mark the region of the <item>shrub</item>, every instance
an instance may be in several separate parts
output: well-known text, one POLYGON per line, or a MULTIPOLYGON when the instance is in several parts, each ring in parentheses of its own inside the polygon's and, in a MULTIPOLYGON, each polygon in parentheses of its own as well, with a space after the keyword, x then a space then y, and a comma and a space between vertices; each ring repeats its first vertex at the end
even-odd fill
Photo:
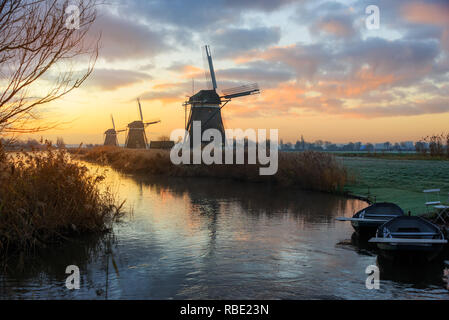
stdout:
POLYGON ((342 192, 348 178, 347 170, 332 154, 312 151, 300 152, 279 152, 279 170, 275 176, 259 176, 259 165, 183 165, 177 166, 172 164, 170 160, 170 151, 164 150, 136 150, 113 147, 98 147, 91 149, 79 149, 77 152, 82 159, 105 165, 109 165, 115 169, 126 173, 137 174, 147 174, 186 177, 198 177, 227 178, 244 181, 267 182, 283 186, 296 186, 306 189, 329 192, 342 192))
POLYGON ((117 204, 114 194, 107 187, 101 192, 99 186, 105 176, 90 173, 87 168, 71 160, 67 153, 63 151, 55 151, 48 147, 47 151, 35 153, 19 153, 7 156, 0 151, 0 255, 17 251, 22 252, 28 252, 60 242, 81 234, 100 233, 109 231, 113 222, 117 221, 123 214, 121 209, 124 203, 117 204))

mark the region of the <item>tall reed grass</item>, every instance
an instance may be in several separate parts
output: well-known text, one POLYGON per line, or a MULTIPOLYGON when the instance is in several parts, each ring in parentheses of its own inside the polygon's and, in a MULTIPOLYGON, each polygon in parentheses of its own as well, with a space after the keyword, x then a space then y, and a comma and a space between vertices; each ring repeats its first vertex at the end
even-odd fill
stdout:
POLYGON ((259 176, 259 165, 172 165, 170 158, 170 151, 164 150, 133 150, 114 147, 97 147, 90 149, 77 149, 77 154, 84 160, 110 166, 115 169, 129 174, 140 174, 161 175, 179 177, 195 177, 228 178, 236 180, 273 183, 282 186, 296 186, 304 189, 336 193, 341 192, 348 180, 348 174, 345 168, 332 154, 310 151, 300 153, 288 152, 280 152, 278 173, 273 176, 259 176))
POLYGON ((29 252, 68 240, 78 235, 100 233, 110 230, 112 223, 120 219, 123 214, 122 207, 124 203, 117 203, 115 194, 108 188, 100 189, 100 183, 104 180, 103 176, 90 173, 87 168, 72 160, 65 151, 55 151, 49 146, 45 152, 7 154, 0 149, 0 256, 16 252, 29 252))
POLYGON ((420 155, 425 155, 429 154, 433 158, 449 158, 449 133, 444 133, 440 134, 437 134, 424 137, 421 141, 417 142, 415 146, 417 153, 422 154, 420 155))

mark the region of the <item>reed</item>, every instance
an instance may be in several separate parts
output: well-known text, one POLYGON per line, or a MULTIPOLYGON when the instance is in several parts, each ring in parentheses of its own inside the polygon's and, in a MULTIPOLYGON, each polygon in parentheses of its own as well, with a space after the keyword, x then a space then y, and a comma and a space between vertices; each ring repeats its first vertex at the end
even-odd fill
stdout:
POLYGON ((114 147, 97 147, 90 149, 78 149, 76 152, 81 159, 88 161, 110 166, 119 171, 132 174, 141 174, 162 175, 178 177, 193 177, 226 178, 243 181, 268 182, 285 187, 296 186, 304 189, 336 193, 343 192, 344 187, 348 180, 348 174, 344 166, 332 154, 309 151, 300 153, 288 152, 280 152, 279 157, 279 170, 274 176, 259 176, 259 165, 183 165, 177 166, 172 164, 170 160, 170 151, 164 150, 133 150, 114 147))
POLYGON ((123 214, 122 208, 124 203, 117 203, 115 194, 108 187, 100 188, 100 184, 104 180, 104 176, 90 173, 87 168, 72 160, 65 151, 55 151, 49 146, 45 152, 6 154, 0 150, 0 256, 12 253, 26 253, 71 239, 82 234, 102 233, 110 230, 112 223, 120 219, 123 214))

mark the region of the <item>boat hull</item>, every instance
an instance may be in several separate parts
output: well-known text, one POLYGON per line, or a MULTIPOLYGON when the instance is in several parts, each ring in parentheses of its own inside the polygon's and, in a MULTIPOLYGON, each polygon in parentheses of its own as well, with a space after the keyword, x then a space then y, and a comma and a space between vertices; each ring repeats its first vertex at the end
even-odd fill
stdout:
POLYGON ((351 224, 357 234, 362 237, 366 237, 368 238, 375 235, 378 228, 378 227, 382 225, 384 223, 374 222, 368 222, 370 221, 364 222, 356 221, 352 221, 351 224))
POLYGON ((397 205, 390 203, 376 203, 366 208, 362 209, 353 216, 356 220, 351 222, 352 226, 358 235, 363 238, 368 238, 375 235, 378 228, 386 222, 398 216, 403 216, 404 212, 397 205))
POLYGON ((419 261, 423 261, 428 262, 432 261, 439 257, 443 250, 444 246, 440 244, 426 244, 408 245, 398 244, 378 243, 377 246, 380 251, 380 255, 385 258, 389 260, 419 261))
POLYGON ((380 255, 391 260, 416 260, 431 261, 440 256, 447 242, 440 228, 425 219, 418 217, 409 217, 403 216, 391 220, 378 228, 375 241, 380 252, 380 255))

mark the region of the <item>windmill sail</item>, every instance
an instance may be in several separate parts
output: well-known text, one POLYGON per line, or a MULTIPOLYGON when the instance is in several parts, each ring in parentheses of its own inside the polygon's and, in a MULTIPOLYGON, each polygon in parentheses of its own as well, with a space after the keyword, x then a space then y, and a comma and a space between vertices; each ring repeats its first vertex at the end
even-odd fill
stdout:
POLYGON ((116 129, 114 119, 112 114, 111 113, 111 118, 113 126, 114 131, 116 129))
POLYGON ((140 99, 137 99, 139 108, 140 116, 142 123, 143 121, 143 115, 141 106, 140 99))
POLYGON ((104 145, 107 146, 118 146, 117 133, 121 132, 124 130, 118 131, 116 129, 114 119, 112 113, 111 116, 112 124, 113 128, 112 129, 108 129, 104 134, 105 136, 104 145))
POLYGON ((226 99, 230 99, 259 93, 261 92, 257 83, 253 83, 253 84, 246 85, 228 89, 224 90, 223 91, 223 96, 222 98, 226 99))
POLYGON ((208 63, 209 68, 210 76, 212 83, 212 87, 214 90, 217 89, 217 85, 214 68, 211 54, 210 47, 206 45, 205 47, 205 51, 208 63))
POLYGON ((145 123, 145 126, 148 126, 154 124, 161 123, 161 120, 156 120, 158 121, 153 121, 145 123))

